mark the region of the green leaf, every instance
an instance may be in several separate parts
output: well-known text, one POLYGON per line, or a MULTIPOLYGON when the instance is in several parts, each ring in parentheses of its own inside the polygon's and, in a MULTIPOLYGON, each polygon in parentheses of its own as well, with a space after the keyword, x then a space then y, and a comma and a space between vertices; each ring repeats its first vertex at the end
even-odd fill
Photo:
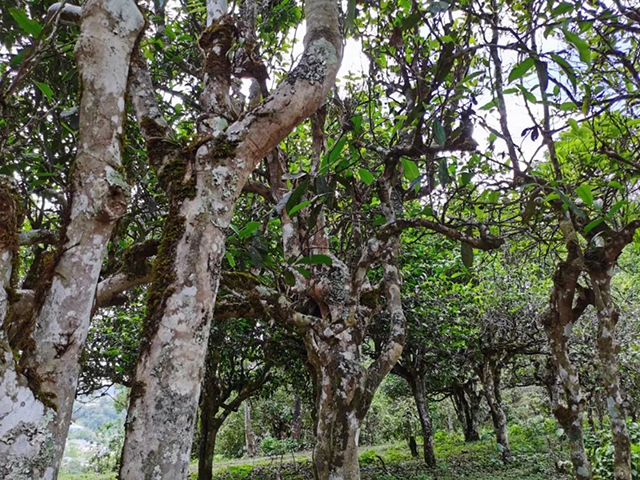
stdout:
POLYGON ((612 206, 607 216, 611 220, 615 214, 623 207, 628 204, 628 200, 621 200, 612 206))
POLYGON ((353 32, 354 28, 354 23, 356 11, 356 0, 348 0, 347 6, 347 10, 346 23, 347 32, 353 32))
POLYGON ((612 187, 617 189, 621 191, 624 191, 624 188, 620 182, 616 181, 609 181, 608 184, 609 187, 612 187))
POLYGON ((287 213, 297 205, 299 204, 302 197, 307 191, 309 186, 309 180, 304 180, 299 186, 294 189, 286 203, 286 209, 287 213))
POLYGON ((581 218, 586 219, 586 215, 585 212, 578 207, 576 205, 573 201, 562 192, 558 191, 558 194, 560 198, 567 207, 576 215, 581 218))
POLYGON ((571 11, 575 8, 574 7, 573 5, 566 2, 562 2, 555 8, 551 11, 552 15, 555 17, 561 15, 562 15, 571 11))
POLYGON ((316 255, 310 255, 312 256, 302 258, 298 263, 304 264, 319 265, 321 264, 331 266, 332 264, 332 258, 326 255, 318 254, 316 255))
POLYGON ((414 27, 420 22, 421 18, 421 14, 418 12, 412 14, 403 20, 401 25, 401 29, 404 30, 408 30, 414 27))
POLYGON ((411 182, 419 176, 419 170, 415 162, 411 160, 406 158, 402 158, 401 161, 403 167, 404 173, 405 178, 411 182))
POLYGON ((603 218, 599 218, 595 220, 594 220, 586 225, 584 228, 584 233, 587 234, 596 227, 605 221, 605 219, 603 218))
POLYGON ((54 95, 54 93, 52 89, 46 84, 39 82, 34 82, 41 92, 46 96, 49 101, 51 101, 54 95))
POLYGON ((523 77, 535 64, 534 58, 529 57, 520 63, 514 66, 514 67, 509 75, 508 80, 510 83, 518 79, 523 77))
POLYGON ((451 180, 446 159, 442 158, 439 163, 438 176, 441 186, 446 186, 451 180))
POLYGON ((460 176, 460 180, 462 185, 465 186, 469 184, 474 175, 473 173, 469 172, 462 172, 460 176))
POLYGON ((295 269, 297 271, 303 276, 307 278, 309 278, 311 277, 311 273, 309 270, 299 266, 296 266, 295 269))
POLYGON ((296 282, 294 274, 290 270, 286 270, 284 273, 284 280, 286 284, 290 286, 294 286, 296 282))
POLYGON ((9 13, 18 24, 23 30, 34 38, 38 36, 42 30, 42 28, 38 22, 29 18, 25 11, 21 9, 17 8, 9 8, 9 13))
POLYGON ((563 102, 559 107, 561 111, 573 111, 578 109, 578 107, 575 103, 571 102, 563 102))
POLYGON ((539 61, 535 61, 536 70, 539 79, 540 89, 543 93, 547 91, 548 85, 548 66, 546 62, 539 61))
POLYGON ((376 215, 374 219, 373 224, 375 226, 380 226, 385 224, 386 223, 386 219, 384 216, 380 215, 376 215))
POLYGON ((358 171, 360 178, 365 184, 369 185, 373 183, 375 179, 374 175, 368 170, 361 167, 358 171))
POLYGON ((288 216, 293 217, 297 212, 311 204, 311 201, 304 201, 294 206, 288 211, 288 216))
POLYGON ((588 184, 582 184, 575 190, 578 195, 586 205, 591 206, 593 205, 594 197, 591 188, 588 184))
POLYGON ((243 239, 249 236, 256 231, 261 224, 259 223, 261 222, 252 221, 247 223, 247 224, 243 229, 239 231, 238 236, 243 239))
POLYGON ((442 124, 439 120, 435 119, 433 127, 434 127, 434 134, 436 142, 441 146, 444 146, 446 142, 446 133, 442 124))
POLYGON ((579 127, 577 121, 571 118, 569 118, 568 121, 569 124, 573 133, 576 134, 579 132, 579 127))
POLYGON ((10 60, 9 65, 13 67, 14 66, 20 65, 26 54, 27 50, 27 48, 21 50, 10 60))
POLYGON ((339 158, 346 143, 346 138, 343 137, 334 145, 329 154, 329 164, 331 165, 339 158))
POLYGON ((550 203, 551 201, 559 199, 560 197, 557 192, 552 192, 546 196, 544 200, 546 203, 550 203))
POLYGON ((461 243, 461 258, 463 263, 467 268, 471 268, 473 264, 474 256, 474 248, 469 245, 465 243, 461 243))
POLYGON ((577 79, 575 73, 575 71, 571 65, 565 60, 561 57, 556 54, 550 54, 551 58, 559 65, 572 84, 574 91, 576 90, 577 86, 577 79))
POLYGON ((497 100, 495 99, 493 99, 481 107, 480 106, 480 110, 489 110, 495 106, 497 102, 497 100))
POLYGON ((527 100, 528 101, 532 103, 537 103, 537 100, 535 96, 527 89, 522 85, 520 84, 521 85, 517 85, 518 89, 522 92, 523 95, 527 100))
POLYGON ((563 32, 567 41, 574 45, 578 51, 581 60, 588 65, 591 63, 591 53, 588 42, 584 40, 578 35, 569 31, 565 28, 563 32))
POLYGON ((362 131, 362 121, 363 117, 360 113, 360 115, 356 115, 352 117, 351 116, 351 121, 353 124, 355 133, 359 135, 362 131))
POLYGON ((235 260, 230 252, 226 251, 225 256, 229 264, 232 268, 235 268, 235 260))

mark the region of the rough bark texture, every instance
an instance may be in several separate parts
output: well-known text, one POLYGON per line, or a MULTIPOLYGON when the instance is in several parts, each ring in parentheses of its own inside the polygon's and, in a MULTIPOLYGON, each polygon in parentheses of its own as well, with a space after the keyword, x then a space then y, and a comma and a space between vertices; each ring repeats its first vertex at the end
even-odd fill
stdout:
POLYGON ((143 24, 143 18, 134 2, 129 0, 90 0, 82 9, 81 33, 75 51, 82 82, 82 98, 80 108, 80 127, 73 179, 71 209, 55 266, 41 295, 42 301, 34 314, 33 327, 17 369, 12 364, 4 365, 0 374, 3 387, 0 436, 0 476, 9 479, 37 478, 52 479, 56 477, 65 444, 78 378, 78 357, 86 339, 97 284, 105 250, 115 223, 127 210, 128 186, 120 173, 121 140, 125 107, 124 97, 131 51, 143 24))
POLYGON ((291 425, 291 437, 296 440, 300 440, 302 431, 302 402, 300 396, 296 395, 294 397, 294 404, 291 425))
POLYGON ((424 460, 428 465, 432 467, 436 465, 436 460, 433 443, 433 429, 431 416, 429 411, 425 391, 423 379, 417 379, 414 386, 412 385, 414 397, 420 421, 423 439, 423 454, 424 460))
POLYGON ((496 362, 488 358, 483 364, 480 372, 484 395, 490 410, 492 421, 497 442, 504 462, 508 463, 513 461, 513 458, 510 447, 508 437, 506 416, 502 407, 500 389, 500 370, 497 366, 496 362))
MULTIPOLYGON (((160 164, 160 178, 165 177, 171 198, 171 209, 156 262, 146 324, 146 340, 140 355, 127 418, 126 435, 120 474, 122 479, 159 478, 174 479, 187 478, 190 448, 213 307, 216 296, 227 231, 235 202, 256 165, 298 124, 316 110, 332 86, 340 63, 341 47, 336 6, 329 0, 308 0, 306 4, 307 32, 302 60, 287 79, 262 105, 229 126, 233 118, 229 110, 228 91, 230 71, 227 53, 231 45, 233 26, 226 13, 226 2, 208 2, 208 25, 199 41, 205 57, 204 115, 199 124, 200 141, 192 149, 196 153, 182 161, 172 173, 171 164, 160 164)), ((158 121, 159 111, 153 104, 153 89, 140 88, 134 95, 146 99, 135 102, 141 124, 155 123, 164 137, 167 128, 158 121)))
POLYGON ((455 410, 459 420, 462 425, 465 442, 472 442, 480 440, 478 415, 479 411, 481 397, 481 393, 476 392, 475 382, 470 381, 463 385, 458 385, 453 387, 452 398, 455 410))
POLYGON ((619 346, 616 339, 615 328, 619 314, 613 303, 611 295, 611 269, 605 270, 591 270, 590 275, 593 286, 598 319, 597 347, 602 366, 602 375, 606 396, 606 402, 609 415, 614 448, 614 480, 631 480, 632 476, 631 451, 631 444, 626 422, 626 415, 621 390, 618 358, 619 346))
POLYGON ((213 472, 213 459, 215 452, 215 444, 218 432, 226 417, 222 418, 216 416, 219 406, 216 402, 215 392, 208 392, 206 386, 203 391, 203 397, 201 403, 201 413, 200 430, 201 434, 198 457, 198 480, 211 480, 213 472))
POLYGON ((247 399, 243 404, 244 410, 244 417, 245 439, 247 454, 250 457, 254 457, 256 454, 256 450, 255 437, 252 429, 251 418, 251 408, 250 403, 247 399))
MULTIPOLYGON (((590 463, 587 456, 584 445, 582 424, 583 420, 583 399, 577 370, 573 364, 569 356, 568 344, 574 323, 588 303, 586 292, 582 295, 582 303, 574 309, 573 305, 580 269, 570 262, 563 262, 558 265, 554 279, 554 287, 552 291, 550 312, 544 323, 545 330, 549 343, 552 362, 564 395, 552 396, 552 404, 553 412, 560 426, 565 430, 571 446, 571 459, 577 480, 590 480, 592 476, 590 463)), ((570 252, 570 256, 576 255, 570 252)))
POLYGON ((318 418, 316 426, 316 442, 313 459, 318 480, 358 480, 360 476, 358 458, 358 445, 361 422, 366 412, 362 404, 363 399, 361 385, 365 374, 361 365, 359 347, 361 339, 353 341, 352 336, 362 337, 362 333, 356 329, 348 328, 333 337, 333 341, 329 344, 311 333, 304 339, 310 354, 309 360, 314 367, 317 383, 319 387, 316 404, 318 418))

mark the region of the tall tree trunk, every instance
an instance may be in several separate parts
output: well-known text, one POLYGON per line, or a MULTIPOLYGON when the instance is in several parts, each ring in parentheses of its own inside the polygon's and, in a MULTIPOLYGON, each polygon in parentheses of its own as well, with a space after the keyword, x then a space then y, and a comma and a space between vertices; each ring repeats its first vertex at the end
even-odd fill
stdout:
POLYGON ((291 425, 291 437, 295 440, 299 441, 301 439, 302 425, 302 403, 301 399, 299 395, 294 395, 294 402, 292 418, 291 425))
POLYGON ((584 446, 583 423, 583 404, 580 386, 578 381, 577 371, 568 357, 567 347, 560 342, 552 346, 552 358, 559 364, 558 377, 565 393, 566 407, 557 401, 553 408, 553 412, 558 422, 566 433, 571 446, 571 459, 577 480, 588 480, 592 479, 590 463, 584 446))
POLYGON ((583 399, 577 370, 573 364, 569 356, 568 344, 574 322, 584 310, 589 303, 586 294, 582 295, 579 304, 574 308, 573 303, 579 270, 568 268, 567 264, 560 264, 554 278, 555 285, 552 292, 550 312, 544 322, 545 331, 549 342, 552 365, 564 395, 559 395, 554 386, 550 387, 553 412, 559 424, 565 431, 571 446, 571 459, 577 480, 592 480, 591 466, 584 447, 583 426, 583 399), (561 403, 563 396, 566 406, 561 403))
POLYGON ((496 361, 491 359, 487 359, 482 366, 482 370, 479 372, 482 381, 484 394, 490 410, 494 430, 504 463, 508 463, 513 461, 513 457, 511 451, 508 438, 507 421, 501 402, 500 388, 499 383, 500 369, 496 366, 496 361))
MULTIPOLYGON (((333 86, 341 58, 341 45, 336 4, 328 0, 307 0, 305 7, 307 26, 304 55, 293 74, 262 104, 230 125, 229 90, 231 70, 228 54, 233 42, 234 25, 227 12, 227 1, 207 0, 207 27, 199 41, 205 56, 205 84, 201 98, 204 114, 199 118, 198 131, 201 140, 186 157, 159 167, 159 177, 171 196, 170 212, 165 224, 162 242, 154 265, 154 278, 149 297, 144 342, 137 365, 128 414, 120 474, 122 480, 145 478, 183 479, 187 477, 191 442, 211 321, 225 245, 226 234, 236 200, 254 168, 294 127, 315 111, 333 86)), ((154 99, 153 85, 139 68, 132 89, 136 114, 147 137, 148 148, 159 146, 169 150, 172 140, 165 139, 167 128, 154 99)), ((161 148, 150 152, 150 156, 169 157, 161 148)))
POLYGON ((413 387, 413 393, 420 421, 423 439, 423 452, 424 460, 429 466, 434 467, 436 464, 436 459, 433 444, 433 429, 431 416, 428 408, 423 379, 418 378, 413 387))
POLYGON ((244 419, 245 437, 245 441, 247 453, 249 457, 254 457, 256 454, 256 450, 255 437, 252 429, 251 420, 251 411, 250 402, 248 399, 243 402, 244 408, 244 419))
POLYGON ((144 22, 135 2, 128 0, 91 0, 82 8, 81 31, 75 51, 82 86, 78 146, 72 180, 72 196, 68 222, 65 226, 55 266, 37 296, 39 303, 30 326, 32 331, 20 348, 23 352, 18 366, 13 361, 0 367, 0 382, 3 386, 0 413, 0 476, 7 479, 24 478, 52 479, 56 477, 63 453, 74 401, 79 371, 79 356, 86 340, 95 293, 105 251, 115 223, 126 211, 129 188, 121 174, 121 144, 125 106, 124 98, 132 49, 144 22))
POLYGON ((605 389, 614 449, 614 480, 631 480, 632 476, 631 453, 631 444, 626 423, 626 415, 621 390, 618 357, 619 345, 616 339, 615 330, 619 315, 611 296, 611 280, 610 269, 589 271, 595 295, 595 304, 597 309, 598 323, 597 342, 599 357, 601 361, 602 376, 605 389))
POLYGON ((318 480, 340 479, 345 480, 360 480, 358 454, 358 444, 362 418, 361 402, 363 393, 361 386, 364 372, 360 363, 359 342, 352 342, 353 336, 360 339, 362 334, 354 329, 345 329, 328 345, 310 331, 305 340, 310 352, 309 359, 313 366, 317 382, 320 387, 316 400, 318 419, 316 426, 316 442, 313 458, 318 480))
POLYGON ((198 455, 198 480, 211 480, 213 475, 213 461, 215 453, 215 447, 217 435, 224 420, 215 417, 215 411, 213 414, 209 408, 206 414, 202 410, 201 417, 201 434, 198 455))

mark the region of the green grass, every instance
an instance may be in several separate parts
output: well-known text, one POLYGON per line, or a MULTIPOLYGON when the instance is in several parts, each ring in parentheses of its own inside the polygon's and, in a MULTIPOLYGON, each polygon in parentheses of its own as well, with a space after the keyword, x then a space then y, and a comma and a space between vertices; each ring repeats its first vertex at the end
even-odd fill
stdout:
POLYGON ((116 480, 116 474, 114 473, 107 474, 89 473, 76 474, 64 473, 60 473, 57 480, 116 480))
MULTIPOLYGON (((494 439, 489 435, 485 435, 481 441, 466 444, 458 435, 438 435, 435 442, 438 465, 435 469, 429 469, 421 460, 411 458, 408 448, 403 444, 360 448, 361 480, 569 480, 571 476, 556 471, 555 464, 556 456, 549 452, 558 449, 557 440, 539 432, 535 433, 514 429, 511 435, 511 444, 515 459, 512 464, 504 465, 494 439)), ((312 480, 310 460, 308 453, 296 458, 296 465, 286 461, 262 458, 252 463, 235 462, 235 465, 223 466, 219 465, 214 476, 215 480, 266 480, 280 478, 291 480, 312 480)))
MULTIPOLYGON (((548 432, 527 430, 519 427, 511 427, 510 440, 515 460, 512 464, 504 465, 492 434, 487 432, 479 442, 465 443, 460 435, 436 434, 435 447, 438 465, 435 469, 430 469, 419 459, 412 458, 406 445, 401 444, 361 447, 360 452, 361 480, 569 480, 571 476, 556 471, 555 462, 566 458, 556 452, 562 452, 563 448, 558 439, 548 432)), ((311 452, 298 452, 293 458, 291 454, 281 457, 265 457, 231 460, 215 463, 215 480, 267 480, 279 478, 287 480, 312 480, 311 452)), ((86 474, 61 474, 59 480, 114 480, 116 475, 86 474)), ((197 464, 193 463, 190 468, 192 480, 196 480, 197 464)))

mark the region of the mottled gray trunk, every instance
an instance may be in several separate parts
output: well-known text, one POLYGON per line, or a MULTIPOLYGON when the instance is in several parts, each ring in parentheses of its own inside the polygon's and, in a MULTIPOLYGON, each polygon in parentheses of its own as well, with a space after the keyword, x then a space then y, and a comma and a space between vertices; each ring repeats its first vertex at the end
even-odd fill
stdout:
POLYGON ((484 362, 480 375, 483 386, 483 390, 487 403, 489 407, 495 434, 504 463, 512 462, 513 458, 510 447, 508 438, 507 421, 501 402, 500 387, 500 371, 493 360, 488 360, 484 362))
POLYGON ((631 480, 632 476, 631 451, 631 444, 626 423, 626 416, 620 384, 619 364, 618 359, 619 345, 616 339, 615 330, 619 315, 611 296, 611 274, 607 271, 589 271, 595 295, 595 303, 597 310, 598 322, 597 343, 604 386, 606 394, 606 403, 609 414, 614 450, 614 480, 631 480))
POLYGON ((423 379, 417 379, 414 385, 412 385, 414 397, 420 421, 423 440, 423 454, 425 462, 432 467, 436 465, 436 460, 433 443, 433 430, 432 421, 428 407, 425 391, 423 379))
POLYGON ((318 480, 360 480, 358 454, 358 444, 362 418, 362 382, 364 373, 360 363, 359 342, 352 341, 352 335, 360 337, 360 333, 348 328, 338 336, 335 343, 325 344, 311 333, 306 337, 307 349, 311 350, 310 361, 314 367, 316 379, 319 389, 316 401, 318 419, 316 426, 316 443, 313 454, 314 465, 318 480))
POLYGON ((252 429, 251 418, 251 409, 250 402, 248 399, 243 402, 244 412, 245 443, 248 457, 254 457, 256 454, 256 448, 255 437, 252 429))
POLYGON ((7 479, 52 479, 56 477, 64 449, 77 383, 79 367, 78 359, 87 335, 96 288, 106 247, 115 223, 126 211, 129 188, 121 174, 121 142, 125 109, 124 99, 131 51, 143 25, 143 17, 132 0, 90 0, 82 9, 81 31, 75 51, 82 87, 80 111, 80 127, 72 183, 72 199, 68 223, 65 228, 59 255, 47 290, 39 293, 40 303, 33 319, 33 331, 25 344, 18 367, 0 371, 3 397, 0 401, 0 476, 7 479))
POLYGON ((205 57, 205 86, 201 100, 205 114, 198 119, 199 141, 190 153, 166 162, 160 159, 170 159, 171 139, 166 138, 167 128, 155 101, 153 87, 139 64, 136 69, 131 92, 136 113, 150 148, 150 157, 155 155, 159 178, 171 197, 170 213, 166 221, 161 245, 155 263, 146 321, 145 336, 133 384, 120 472, 122 480, 156 478, 179 480, 187 477, 191 444, 210 327, 224 252, 226 235, 235 203, 250 174, 259 162, 297 125, 316 110, 333 85, 341 58, 341 46, 336 5, 328 0, 306 0, 307 34, 305 38, 305 50, 300 63, 289 78, 261 105, 230 125, 229 92, 231 69, 227 54, 233 43, 233 24, 227 12, 227 1, 209 0, 207 4, 208 24, 199 42, 205 57))
POLYGON ((551 386, 550 394, 552 402, 552 410, 560 426, 564 429, 571 447, 571 459, 577 480, 592 480, 590 463, 584 446, 583 431, 583 400, 577 370, 569 358, 568 343, 570 328, 563 328, 559 321, 553 322, 545 325, 550 347, 551 358, 564 394, 563 396, 553 390, 554 386, 551 386), (562 404, 563 397, 566 405, 562 404))
POLYGON ((294 402, 292 418, 291 425, 291 437, 296 440, 301 440, 302 424, 302 403, 301 399, 299 395, 294 395, 294 402))

